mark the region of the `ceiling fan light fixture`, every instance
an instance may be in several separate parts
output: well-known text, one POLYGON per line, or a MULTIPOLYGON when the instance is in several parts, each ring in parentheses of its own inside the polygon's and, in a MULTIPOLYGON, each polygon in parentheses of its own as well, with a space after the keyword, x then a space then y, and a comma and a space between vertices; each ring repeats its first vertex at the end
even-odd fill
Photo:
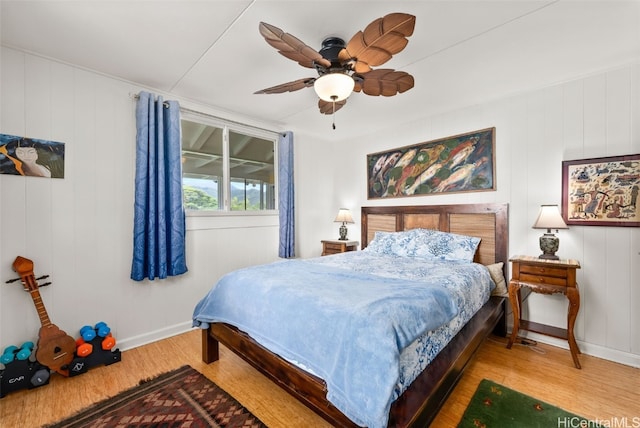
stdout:
POLYGON ((339 72, 335 72, 333 73, 325 74, 316 79, 314 83, 314 88, 319 98, 328 102, 336 102, 344 100, 351 94, 355 86, 355 81, 350 75, 339 72))

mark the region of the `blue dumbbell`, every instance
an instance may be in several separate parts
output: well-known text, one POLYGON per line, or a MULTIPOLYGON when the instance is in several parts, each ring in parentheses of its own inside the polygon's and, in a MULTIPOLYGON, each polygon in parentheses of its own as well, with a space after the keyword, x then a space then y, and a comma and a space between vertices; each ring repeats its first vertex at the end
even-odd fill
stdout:
POLYGON ((21 360, 22 361, 27 360, 30 356, 32 352, 34 347, 34 343, 30 341, 29 341, 22 344, 20 349, 16 354, 16 356, 17 360, 21 360))
POLYGON ((89 342, 95 338, 96 337, 96 333, 93 327, 92 327, 88 325, 84 325, 80 330, 80 334, 85 342, 89 342))
POLYGON ((11 363, 15 358, 15 354, 17 350, 18 352, 18 347, 14 345, 13 345, 6 347, 3 352, 2 356, 0 356, 0 363, 5 364, 11 363))
POLYGON ((95 329, 99 337, 106 337, 110 332, 110 328, 106 323, 101 321, 95 325, 95 329))

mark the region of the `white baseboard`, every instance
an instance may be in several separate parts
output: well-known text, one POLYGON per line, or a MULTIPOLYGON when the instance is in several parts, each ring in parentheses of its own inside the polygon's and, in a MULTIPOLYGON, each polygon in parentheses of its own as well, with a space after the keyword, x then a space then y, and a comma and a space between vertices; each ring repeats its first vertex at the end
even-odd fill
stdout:
MULTIPOLYGON (((577 340, 580 351, 584 354, 604 359, 633 367, 640 368, 640 355, 613 349, 594 344, 583 342, 577 340)), ((520 335, 534 340, 543 343, 569 350, 568 342, 566 340, 558 339, 548 336, 521 330, 520 335)))
MULTIPOLYGON (((141 346, 150 343, 190 331, 193 328, 190 320, 186 322, 177 324, 119 341, 117 343, 118 348, 123 351, 141 346)), ((633 367, 640 368, 640 355, 630 353, 580 341, 577 341, 581 351, 584 354, 604 359, 633 367)), ((536 341, 569 350, 567 341, 527 331, 521 331, 521 336, 529 338, 536 341)))
POLYGON ((180 334, 184 333, 192 329, 192 321, 188 321, 186 322, 177 324, 149 332, 141 335, 135 336, 121 340, 118 340, 117 345, 118 349, 124 351, 174 336, 180 334))

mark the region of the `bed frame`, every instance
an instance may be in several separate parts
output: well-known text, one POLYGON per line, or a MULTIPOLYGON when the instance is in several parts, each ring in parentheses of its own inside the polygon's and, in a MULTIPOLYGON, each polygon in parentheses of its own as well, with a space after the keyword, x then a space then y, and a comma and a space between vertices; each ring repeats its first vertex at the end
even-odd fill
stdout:
MULTIPOLYGON (((457 383, 463 371, 479 346, 491 332, 506 336, 506 306, 504 298, 494 296, 485 304, 392 405, 389 418, 389 427, 425 427, 429 425, 457 383)), ((507 266, 508 228, 508 204, 466 204, 461 205, 365 207, 361 208, 362 248, 366 248, 376 231, 399 231, 416 228, 430 228, 482 238, 474 261, 488 265, 503 261, 507 266)), ((264 348, 245 333, 232 326, 222 323, 214 323, 202 333, 202 360, 209 363, 219 360, 219 342, 233 351, 270 379, 336 427, 357 427, 354 423, 327 401, 325 381, 302 370, 264 348)))

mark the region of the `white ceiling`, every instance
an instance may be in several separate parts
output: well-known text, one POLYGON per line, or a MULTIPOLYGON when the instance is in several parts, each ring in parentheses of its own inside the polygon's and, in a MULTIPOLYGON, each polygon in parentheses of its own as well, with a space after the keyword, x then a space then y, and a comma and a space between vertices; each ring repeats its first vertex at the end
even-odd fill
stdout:
POLYGON ((301 130, 327 138, 345 138, 442 112, 561 82, 640 59, 640 1, 595 0, 529 1, 520 0, 432 1, 345 1, 295 0, 123 1, 2 0, 0 4, 2 44, 107 74, 226 111, 234 112, 287 129, 301 130), (392 12, 410 13, 416 16, 416 28, 406 48, 382 67, 406 71, 415 77, 415 88, 390 98, 354 93, 336 116, 336 131, 331 129, 332 118, 318 113, 316 96, 312 88, 284 94, 254 95, 257 90, 305 77, 315 77, 317 73, 285 58, 265 42, 257 30, 260 20, 275 25, 318 50, 326 36, 337 36, 347 40, 373 20, 392 12))

